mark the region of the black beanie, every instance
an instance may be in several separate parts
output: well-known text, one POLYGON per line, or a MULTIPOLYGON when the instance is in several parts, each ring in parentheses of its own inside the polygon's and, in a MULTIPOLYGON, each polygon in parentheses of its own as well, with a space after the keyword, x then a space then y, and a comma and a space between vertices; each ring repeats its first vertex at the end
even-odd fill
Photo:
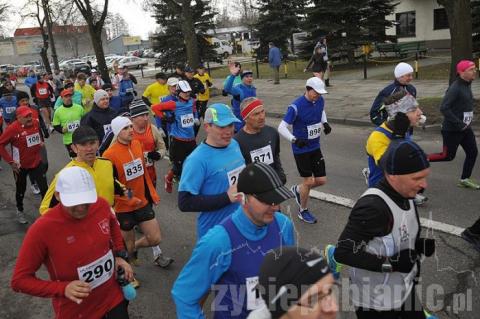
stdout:
POLYGON ((387 150, 380 160, 380 164, 385 172, 390 175, 404 175, 418 172, 431 167, 425 153, 415 142, 407 140, 396 141, 394 140, 389 146, 387 150))
POLYGON ((317 253, 302 248, 294 247, 282 247, 269 252, 265 257, 262 263, 259 274, 259 285, 258 289, 271 314, 272 318, 280 318, 291 306, 295 305, 303 294, 312 285, 331 272, 325 259, 317 253))

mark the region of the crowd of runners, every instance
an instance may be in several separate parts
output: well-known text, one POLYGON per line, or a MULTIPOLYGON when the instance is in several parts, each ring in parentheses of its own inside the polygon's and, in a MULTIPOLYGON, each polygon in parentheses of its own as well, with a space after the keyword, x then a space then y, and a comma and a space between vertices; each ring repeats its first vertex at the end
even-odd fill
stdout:
MULTIPOLYGON (((194 68, 179 64, 173 74, 157 73, 153 83, 138 97, 135 77, 125 68, 119 68, 111 83, 106 83, 94 72, 90 75, 80 73, 70 79, 60 74, 30 74, 24 82, 30 92, 17 90, 10 79, 2 80, 0 103, 3 129, 0 138, 0 156, 13 172, 18 223, 26 224, 32 216, 25 216, 23 200, 29 180, 33 192, 42 198, 36 221, 29 227, 19 252, 11 283, 14 291, 53 299, 55 318, 128 318, 128 306, 141 282, 135 275, 139 249, 151 247, 153 264, 166 269, 175 261, 161 250, 161 227, 169 227, 156 218, 155 211, 162 210, 157 184, 169 193, 177 191, 179 211, 199 212, 196 227, 196 243, 190 258, 181 271, 171 290, 178 318, 204 318, 203 307, 209 294, 214 294, 212 312, 215 318, 336 318, 338 310, 335 291, 341 268, 347 267, 351 285, 350 294, 358 318, 437 318, 422 308, 415 293, 422 260, 435 254, 435 240, 422 236, 417 208, 429 199, 425 194, 431 162, 454 160, 459 145, 465 150, 466 157, 458 186, 479 190, 480 186, 471 177, 477 154, 476 140, 472 130, 473 98, 470 85, 477 70, 473 61, 464 60, 457 64, 458 76, 446 93, 440 108, 444 118, 442 133, 444 147, 440 153, 427 155, 412 139, 415 128, 426 120, 416 100, 416 90, 412 83, 413 68, 403 61, 394 68, 394 81, 380 92, 372 106, 371 117, 375 127, 365 143, 369 166, 363 170, 368 187, 354 207, 342 233, 327 244, 323 255, 297 247, 292 220, 282 212, 281 203, 293 197, 298 207, 295 215, 308 225, 317 223, 316 212, 309 209, 309 191, 327 183, 326 166, 321 147, 321 136, 333 133, 327 117, 328 108, 323 97, 327 92, 322 73, 315 69, 296 98, 285 106, 285 115, 277 128, 266 125, 266 106, 257 96, 252 72, 237 63, 229 64, 230 75, 224 80, 223 95, 231 97, 231 104, 209 103, 212 80, 202 65, 194 68), (51 134, 61 134, 64 148, 71 160, 51 181, 47 181, 48 159, 45 145, 51 134), (288 141, 300 179, 290 179, 290 189, 280 158, 280 142, 282 138, 288 141), (168 171, 158 172, 155 163, 163 159, 171 162, 168 171), (46 266, 50 279, 40 279, 36 274, 42 265, 46 266), (201 129, 206 138, 200 141, 197 135, 201 129)), ((461 234, 480 252, 480 220, 461 234)), ((326 51, 319 47, 318 56, 326 51)))

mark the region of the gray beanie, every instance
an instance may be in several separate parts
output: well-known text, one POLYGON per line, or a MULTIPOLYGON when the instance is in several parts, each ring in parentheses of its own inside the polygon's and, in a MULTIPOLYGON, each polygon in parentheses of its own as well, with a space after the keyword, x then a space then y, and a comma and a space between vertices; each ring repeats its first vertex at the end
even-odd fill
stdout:
POLYGON ((418 106, 419 105, 415 98, 412 95, 408 94, 404 96, 404 97, 397 101, 392 103, 392 104, 385 105, 385 107, 387 111, 390 118, 394 117, 398 112, 406 113, 415 110, 418 106))
POLYGON ((109 95, 105 90, 99 89, 101 90, 97 90, 94 94, 94 101, 97 106, 101 98, 105 97, 109 97, 109 95))

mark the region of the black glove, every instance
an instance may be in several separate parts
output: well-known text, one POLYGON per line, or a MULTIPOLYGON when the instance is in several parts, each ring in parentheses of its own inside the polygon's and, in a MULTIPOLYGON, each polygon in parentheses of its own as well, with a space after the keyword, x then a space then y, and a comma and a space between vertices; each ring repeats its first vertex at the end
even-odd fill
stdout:
POLYGON ((161 119, 163 120, 167 123, 174 123, 175 121, 175 116, 174 112, 168 112, 170 113, 165 113, 163 118, 161 119))
POLYGON ((296 139, 294 143, 297 147, 302 148, 308 145, 308 141, 304 139, 296 139))
POLYGON ((224 97, 228 96, 228 92, 224 90, 222 90, 222 96, 226 96, 224 97))
POLYGON ((208 87, 211 87, 212 85, 212 83, 208 80, 206 80, 206 83, 208 87))
POLYGON ((323 122, 324 131, 325 135, 326 135, 330 134, 331 130, 332 130, 330 125, 326 122, 324 124, 323 122))
POLYGON ((157 161, 161 159, 161 157, 159 153, 155 151, 152 151, 147 153, 147 158, 148 158, 154 161, 157 161))
POLYGON ((415 243, 415 250, 419 253, 417 254, 422 254, 426 256, 427 257, 429 257, 433 255, 435 251, 435 240, 430 238, 418 238, 415 243))
POLYGON ((410 126, 410 121, 408 117, 405 113, 399 112, 395 115, 395 117, 393 121, 393 133, 395 137, 397 137, 404 138, 406 133, 408 130, 410 126))
POLYGON ((416 264, 418 257, 418 255, 416 251, 411 249, 404 249, 395 255, 391 257, 388 258, 392 266, 392 271, 396 272, 409 273, 412 269, 415 264, 416 264))

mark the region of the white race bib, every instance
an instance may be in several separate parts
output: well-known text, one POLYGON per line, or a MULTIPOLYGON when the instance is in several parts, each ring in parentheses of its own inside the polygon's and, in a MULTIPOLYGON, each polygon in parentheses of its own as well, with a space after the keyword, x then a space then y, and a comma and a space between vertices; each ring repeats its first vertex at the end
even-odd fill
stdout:
POLYGON ((259 291, 257 291, 257 287, 259 280, 259 276, 254 276, 256 277, 247 277, 246 279, 246 283, 247 305, 247 310, 253 310, 257 309, 261 306, 262 306, 261 298, 259 294, 259 291))
POLYGON ((80 126, 80 120, 75 120, 77 121, 68 122, 67 125, 67 131, 71 133, 77 128, 80 126))
POLYGON ((190 114, 181 115, 181 126, 184 128, 192 127, 194 124, 194 118, 192 113, 188 113, 190 114))
POLYGON ((112 131, 111 124, 105 124, 104 126, 103 124, 104 134, 107 135, 112 131))
POLYGON ((126 91, 126 93, 133 93, 134 89, 132 88, 127 88, 126 91))
POLYGON ((143 155, 144 153, 144 159, 146 167, 150 167, 154 165, 154 162, 149 158, 148 157, 148 152, 144 152, 143 155))
POLYGON ((472 123, 473 115, 473 111, 471 112, 463 112, 463 121, 466 125, 470 125, 471 121, 472 123))
POLYGON ((48 93, 47 89, 45 88, 39 88, 39 93, 40 95, 44 95, 48 93))
POLYGON ((5 110, 7 114, 10 114, 15 112, 16 111, 16 107, 6 107, 5 110))
POLYGON ((318 123, 314 124, 307 126, 308 138, 309 139, 315 139, 319 137, 321 132, 322 125, 321 123, 318 123))
POLYGON ((114 259, 111 249, 108 253, 87 265, 77 268, 77 272, 80 280, 84 281, 90 284, 90 287, 93 289, 101 285, 107 281, 112 277, 114 270, 114 259))
POLYGON ((142 163, 141 159, 138 158, 130 162, 123 165, 125 176, 127 181, 129 181, 138 177, 142 176, 144 173, 143 163, 142 163))
POLYGON ((250 150, 250 154, 252 162, 259 162, 264 163, 269 165, 273 163, 273 156, 272 152, 271 145, 267 145, 267 146, 251 151, 250 150))
POLYGON ((237 183, 240 172, 245 168, 245 164, 241 166, 236 168, 232 170, 227 172, 227 174, 230 187, 231 186, 237 183))
POLYGON ((38 133, 33 133, 35 134, 27 135, 26 137, 27 147, 31 147, 40 144, 41 142, 40 134, 38 133))

